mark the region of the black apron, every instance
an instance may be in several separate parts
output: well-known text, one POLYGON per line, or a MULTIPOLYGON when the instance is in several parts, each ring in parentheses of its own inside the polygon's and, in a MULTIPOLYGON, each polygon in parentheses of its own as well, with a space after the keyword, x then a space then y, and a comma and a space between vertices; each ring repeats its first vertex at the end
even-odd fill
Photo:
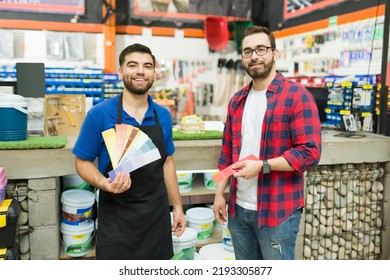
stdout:
MULTIPOLYGON (((164 178, 163 166, 166 159, 166 153, 162 129, 156 112, 154 109, 155 126, 140 126, 139 129, 146 133, 160 151, 161 159, 148 164, 132 172, 131 177, 132 182, 130 189, 120 194, 114 194, 100 190, 99 196, 98 217, 98 229, 96 243, 96 259, 106 260, 110 259, 119 260, 168 260, 172 258, 173 254, 172 238, 169 203, 164 178)), ((117 125, 122 123, 122 100, 123 96, 120 96, 118 103, 117 125)), ((108 178, 108 171, 112 170, 111 163, 104 174, 108 178)))

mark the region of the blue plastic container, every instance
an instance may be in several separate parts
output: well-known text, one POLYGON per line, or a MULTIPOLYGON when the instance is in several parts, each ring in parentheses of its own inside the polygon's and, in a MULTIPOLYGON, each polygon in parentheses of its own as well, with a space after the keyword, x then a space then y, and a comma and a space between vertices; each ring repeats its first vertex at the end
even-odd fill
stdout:
POLYGON ((28 120, 27 102, 24 97, 19 95, 13 94, 8 94, 0 93, 0 141, 22 141, 27 139, 27 118, 28 120))

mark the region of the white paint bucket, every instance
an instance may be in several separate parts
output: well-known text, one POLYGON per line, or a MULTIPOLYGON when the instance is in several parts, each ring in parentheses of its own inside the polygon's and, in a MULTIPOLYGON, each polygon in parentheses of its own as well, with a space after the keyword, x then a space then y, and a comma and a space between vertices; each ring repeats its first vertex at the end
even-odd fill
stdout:
POLYGON ((209 242, 212 236, 213 232, 214 220, 215 220, 213 210, 209 208, 205 207, 195 207, 187 210, 186 212, 186 216, 188 223, 188 227, 195 229, 197 232, 197 244, 203 244, 209 242))
POLYGON ((190 192, 192 189, 193 173, 187 173, 177 172, 177 177, 179 189, 180 194, 181 193, 190 192))
POLYGON ((69 190, 75 189, 84 190, 90 190, 90 185, 82 179, 79 175, 75 174, 72 174, 68 175, 62 176, 62 181, 63 189, 64 191, 69 190))
POLYGON ((90 252, 94 229, 94 223, 92 219, 85 223, 77 225, 70 225, 63 222, 61 224, 62 241, 65 254, 71 257, 79 257, 87 255, 90 252))
POLYGON ((202 259, 199 253, 195 252, 194 255, 194 260, 202 260, 202 259))
POLYGON ((95 196, 92 192, 84 190, 69 190, 62 192, 61 196, 62 210, 62 222, 71 225, 78 225, 83 223, 87 221, 92 218, 93 210, 92 208, 95 201, 95 196))
POLYGON ((171 260, 194 260, 195 247, 197 238, 197 234, 196 230, 192 229, 193 228, 186 227, 185 230, 181 236, 179 237, 172 235, 172 239, 173 245, 174 255, 171 260))
POLYGON ((229 230, 227 226, 227 222, 225 222, 225 223, 221 225, 222 229, 222 241, 221 241, 225 249, 230 251, 234 251, 233 243, 232 242, 232 238, 229 230))
POLYGON ((234 260, 235 258, 234 253, 225 249, 222 243, 214 243, 212 244, 208 244, 199 249, 199 253, 202 259, 209 260, 234 260))
MULTIPOLYGON (((213 225, 214 229, 213 227, 213 231, 221 231, 221 226, 219 222, 215 219, 213 225)), ((206 207, 211 209, 212 210, 214 209, 214 205, 212 204, 206 204, 206 207)))
POLYGON ((216 171, 214 172, 205 172, 204 175, 204 186, 208 189, 215 190, 217 186, 217 184, 212 178, 212 176, 216 175, 218 172, 216 171))

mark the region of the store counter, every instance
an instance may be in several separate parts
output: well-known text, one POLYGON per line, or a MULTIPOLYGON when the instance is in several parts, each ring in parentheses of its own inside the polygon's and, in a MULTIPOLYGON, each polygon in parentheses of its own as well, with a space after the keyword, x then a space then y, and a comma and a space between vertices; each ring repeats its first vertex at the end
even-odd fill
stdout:
MULTIPOLYGON (((75 174, 74 156, 71 150, 75 142, 75 137, 68 137, 67 146, 61 149, 31 150, 0 150, 0 166, 5 167, 8 179, 32 179, 54 177, 75 174)), ((345 163, 384 162, 390 161, 390 137, 368 133, 359 132, 363 137, 358 139, 350 137, 335 137, 341 132, 330 130, 324 130, 322 135, 323 147, 320 165, 325 165, 345 163)), ((175 141, 176 153, 174 154, 177 170, 199 170, 216 169, 217 160, 221 149, 221 140, 182 140, 180 141, 175 141)))
MULTIPOLYGON (((5 168, 7 177, 16 190, 28 189, 28 213, 28 225, 24 228, 28 228, 30 248, 24 258, 35 259, 58 259, 60 255, 59 227, 60 207, 60 185, 59 178, 64 175, 75 174, 75 158, 71 151, 77 137, 69 137, 65 148, 59 149, 29 150, 0 150, 0 166, 5 168), (47 244, 53 244, 49 248, 47 244)), ((390 182, 389 178, 390 166, 390 137, 368 133, 358 132, 365 137, 360 138, 335 136, 340 131, 322 130, 323 149, 319 167, 332 169, 337 164, 352 163, 356 169, 363 163, 379 163, 385 169, 383 199, 383 217, 381 253, 382 258, 389 258, 390 252, 390 215, 385 213, 390 213, 390 182)), ((177 169, 181 171, 190 170, 194 172, 198 171, 215 170, 221 147, 222 139, 217 140, 185 140, 175 141, 176 151, 174 155, 177 169)), ((203 201, 196 200, 197 195, 183 195, 183 203, 187 204, 204 202, 205 195, 212 200, 212 193, 201 193, 203 201)), ((303 258, 304 246, 303 230, 301 228, 297 243, 298 259, 303 258)))

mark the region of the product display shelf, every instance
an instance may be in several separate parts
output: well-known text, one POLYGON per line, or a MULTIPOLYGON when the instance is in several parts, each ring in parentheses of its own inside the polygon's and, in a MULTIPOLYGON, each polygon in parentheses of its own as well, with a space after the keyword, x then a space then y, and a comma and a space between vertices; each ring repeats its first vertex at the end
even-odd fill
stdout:
POLYGON ((93 97, 93 102, 94 104, 98 103, 103 100, 103 73, 102 69, 90 68, 83 69, 65 68, 45 68, 45 72, 46 94, 84 94, 88 97, 93 97))
MULTIPOLYGON (((69 68, 55 68, 45 67, 45 76, 46 94, 84 94, 88 97, 93 97, 93 103, 96 104, 103 101, 103 70, 98 68, 87 68, 83 69, 69 68)), ((16 81, 16 67, 4 66, 0 68, 0 81, 16 81)))
POLYGON ((4 66, 0 66, 0 81, 15 81, 16 79, 16 67, 14 66, 2 65, 4 66))
MULTIPOLYGON (((60 255, 59 259, 62 260, 94 260, 96 251, 95 250, 95 238, 92 244, 90 252, 86 255, 81 257, 71 257, 65 254, 63 247, 61 245, 60 255)), ((217 243, 221 243, 222 237, 222 232, 220 228, 214 228, 212 236, 210 241, 206 243, 200 244, 196 244, 196 251, 198 252, 200 248, 208 244, 217 243)))
MULTIPOLYGON (((199 173, 197 173, 192 183, 191 191, 181 192, 180 191, 180 195, 182 200, 182 204, 185 205, 190 205, 208 203, 213 203, 214 201, 215 194, 215 190, 213 189, 206 188, 203 180, 203 174, 199 173)), ((225 195, 226 199, 230 189, 226 188, 225 193, 225 195)))
POLYGON ((120 80, 118 75, 116 74, 112 74, 107 73, 103 74, 103 89, 104 95, 103 93, 103 98, 106 99, 110 98, 122 93, 123 91, 123 85, 122 80, 120 80))
MULTIPOLYGON (((209 203, 213 203, 215 194, 215 190, 204 187, 204 180, 202 172, 203 170, 197 170, 197 172, 192 183, 191 191, 185 192, 181 192, 180 195, 182 199, 183 206, 189 205, 209 203)), ((61 245, 60 256, 60 260, 78 260, 76 259, 85 260, 90 260, 95 258, 95 237, 91 246, 91 250, 86 256, 80 257, 71 257, 65 254, 63 247, 61 245)), ((215 228, 214 226, 213 234, 210 241, 206 243, 196 245, 196 250, 199 250, 202 246, 213 243, 221 243, 222 233, 220 228, 215 228)), ((228 187, 225 192, 226 199, 229 192, 228 187)), ((204 171, 208 171, 210 170, 205 170, 204 171)))

